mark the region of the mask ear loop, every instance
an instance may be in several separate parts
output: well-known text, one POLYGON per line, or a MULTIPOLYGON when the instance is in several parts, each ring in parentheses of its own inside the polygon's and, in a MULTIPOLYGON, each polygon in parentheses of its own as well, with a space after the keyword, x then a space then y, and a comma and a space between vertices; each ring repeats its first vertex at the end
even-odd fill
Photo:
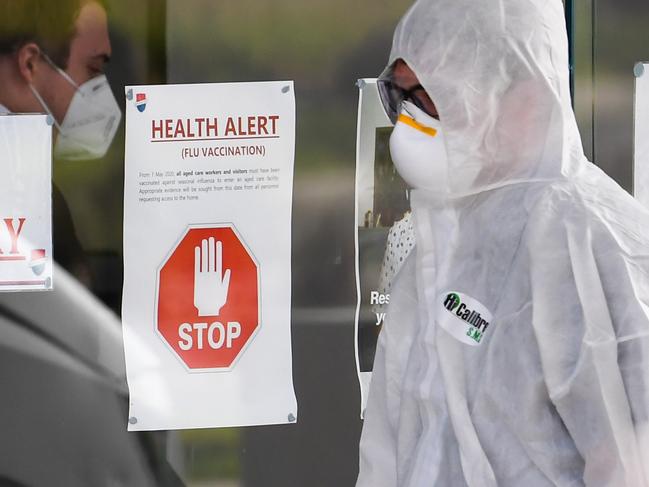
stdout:
POLYGON ((86 98, 88 94, 82 90, 80 85, 75 82, 69 75, 67 72, 66 72, 55 63, 51 59, 47 54, 41 51, 41 54, 48 64, 54 69, 69 83, 74 87, 76 91, 81 97, 86 98))
POLYGON ((79 90, 80 86, 61 68, 53 62, 49 56, 45 53, 41 51, 41 54, 48 64, 54 69, 67 81, 76 89, 79 90))
POLYGON ((52 112, 42 97, 31 83, 29 83, 29 87, 32 93, 39 103, 44 110, 52 120, 58 131, 60 135, 64 135, 61 126, 52 112))
MULTIPOLYGON (((59 135, 65 136, 65 134, 60 123, 59 123, 47 104, 32 84, 30 82, 29 87, 35 97, 45 111, 51 118, 59 133, 59 135)), ((49 65, 79 92, 79 86, 67 73, 54 63, 48 55, 41 51, 41 55, 49 65)))

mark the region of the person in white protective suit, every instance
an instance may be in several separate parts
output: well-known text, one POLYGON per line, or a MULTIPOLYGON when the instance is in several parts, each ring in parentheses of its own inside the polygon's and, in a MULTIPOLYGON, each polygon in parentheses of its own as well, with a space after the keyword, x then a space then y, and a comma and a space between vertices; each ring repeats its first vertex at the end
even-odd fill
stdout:
POLYGON ((361 442, 358 487, 503 487, 578 486, 649 487, 649 212, 585 158, 570 101, 566 30, 561 0, 419 0, 411 7, 397 27, 388 66, 379 82, 384 104, 396 124, 391 139, 392 157, 399 171, 412 186, 412 224, 417 242, 391 283, 391 298, 377 350, 361 442), (415 83, 420 83, 434 109, 424 103, 415 83), (405 82, 404 69, 417 81, 405 82))

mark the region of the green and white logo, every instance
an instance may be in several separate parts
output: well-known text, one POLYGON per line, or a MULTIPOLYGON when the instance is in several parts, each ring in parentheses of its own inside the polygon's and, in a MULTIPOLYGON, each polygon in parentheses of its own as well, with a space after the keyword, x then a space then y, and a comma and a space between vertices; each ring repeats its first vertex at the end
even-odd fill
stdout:
POLYGON ((442 328, 454 337, 464 343, 474 346, 480 345, 491 323, 492 316, 485 306, 475 299, 459 292, 451 291, 442 294, 440 300, 442 304, 442 308, 438 314, 438 323, 442 328))

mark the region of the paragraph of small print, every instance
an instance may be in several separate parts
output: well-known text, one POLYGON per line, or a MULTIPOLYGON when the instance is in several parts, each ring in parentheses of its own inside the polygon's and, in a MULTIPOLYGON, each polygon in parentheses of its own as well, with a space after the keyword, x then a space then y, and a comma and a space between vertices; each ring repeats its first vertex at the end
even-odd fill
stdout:
POLYGON ((173 171, 138 172, 138 198, 141 203, 160 203, 186 201, 199 201, 202 196, 215 192, 244 191, 272 191, 280 188, 280 168, 253 168, 249 169, 232 168, 228 169, 195 170, 189 169, 173 171))

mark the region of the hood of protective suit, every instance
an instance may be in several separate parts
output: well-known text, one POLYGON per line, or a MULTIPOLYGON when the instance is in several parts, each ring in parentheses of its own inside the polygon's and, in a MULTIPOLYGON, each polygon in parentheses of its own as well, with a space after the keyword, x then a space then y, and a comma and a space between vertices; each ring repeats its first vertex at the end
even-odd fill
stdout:
POLYGON ((388 68, 398 59, 403 59, 415 73, 437 107, 447 146, 451 194, 461 194, 523 180, 557 178, 575 173, 584 157, 581 143, 570 101, 567 36, 562 2, 558 0, 482 0, 423 0, 415 3, 398 24, 394 37, 388 68))
POLYGON ((360 471, 357 487, 421 487, 434 485, 460 487, 649 487, 649 248, 649 213, 605 174, 585 159, 569 99, 566 28, 560 0, 420 0, 408 11, 396 29, 389 67, 400 57, 410 66, 436 105, 446 146, 450 187, 445 194, 415 190, 411 192, 412 222, 416 245, 391 283, 390 302, 378 343, 360 447, 360 471))

